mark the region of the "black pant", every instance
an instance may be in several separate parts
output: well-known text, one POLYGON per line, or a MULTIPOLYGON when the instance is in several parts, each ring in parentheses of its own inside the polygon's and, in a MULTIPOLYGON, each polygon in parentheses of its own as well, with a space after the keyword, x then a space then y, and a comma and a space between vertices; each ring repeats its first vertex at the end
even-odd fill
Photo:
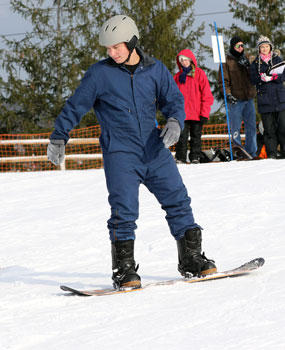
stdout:
POLYGON ((256 136, 257 140, 257 149, 256 156, 259 156, 264 145, 264 138, 262 134, 258 133, 257 134, 256 136))
POLYGON ((191 162, 195 159, 200 159, 201 155, 201 139, 203 124, 204 123, 200 121, 196 121, 188 120, 184 122, 184 128, 181 134, 178 142, 176 145, 176 156, 175 154, 176 159, 186 163, 188 144, 189 133, 190 135, 190 154, 189 158, 191 162))
POLYGON ((285 158, 285 111, 276 112, 266 113, 261 115, 262 120, 264 129, 264 141, 268 157, 277 157, 277 147, 280 143, 280 150, 282 158, 285 158))

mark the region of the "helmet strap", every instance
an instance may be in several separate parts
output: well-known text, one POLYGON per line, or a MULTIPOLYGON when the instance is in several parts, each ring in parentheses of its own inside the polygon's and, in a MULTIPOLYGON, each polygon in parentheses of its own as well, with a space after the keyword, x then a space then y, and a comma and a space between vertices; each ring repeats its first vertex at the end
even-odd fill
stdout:
POLYGON ((133 51, 136 46, 138 40, 136 36, 134 35, 130 41, 129 42, 125 42, 125 43, 127 47, 130 52, 127 58, 123 63, 124 64, 129 61, 130 58, 133 51))
POLYGON ((129 53, 128 57, 127 58, 122 64, 124 64, 129 61, 130 58, 133 51, 132 49, 129 53))

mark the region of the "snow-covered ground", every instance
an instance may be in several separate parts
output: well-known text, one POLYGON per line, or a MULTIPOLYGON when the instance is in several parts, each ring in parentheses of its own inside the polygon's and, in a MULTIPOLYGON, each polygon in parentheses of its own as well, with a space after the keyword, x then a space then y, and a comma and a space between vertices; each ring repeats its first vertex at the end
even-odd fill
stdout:
MULTIPOLYGON (((245 277, 189 285, 180 283, 174 285, 150 288, 140 292, 101 297, 81 297, 67 296, 58 288, 62 283, 79 288, 108 287, 111 283, 111 257, 106 222, 110 214, 103 170, 23 173, 0 173, 0 350, 91 350, 95 349, 154 350, 229 350, 280 350, 285 349, 285 175, 285 160, 264 160, 250 162, 239 162, 178 166, 190 194, 196 220, 203 228, 203 247, 207 256, 214 259, 220 270, 229 269, 261 255, 265 260, 265 265, 259 270, 245 277)), ((140 193, 140 210, 135 253, 143 283, 178 278, 176 244, 169 232, 162 210, 154 197, 142 186, 140 193)))

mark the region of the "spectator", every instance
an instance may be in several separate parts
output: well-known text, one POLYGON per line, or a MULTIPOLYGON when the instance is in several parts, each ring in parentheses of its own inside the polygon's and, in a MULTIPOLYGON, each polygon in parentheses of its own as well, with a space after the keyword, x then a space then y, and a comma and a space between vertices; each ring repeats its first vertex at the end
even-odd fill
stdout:
POLYGON ((184 105, 186 116, 184 123, 184 128, 176 145, 176 159, 177 163, 186 163, 187 159, 188 141, 189 135, 190 133, 190 151, 189 158, 190 162, 196 164, 200 162, 201 156, 201 139, 203 124, 207 122, 209 118, 210 110, 214 100, 206 74, 202 69, 198 67, 196 59, 192 51, 188 49, 184 49, 177 55, 176 60, 179 70, 179 72, 175 74, 174 79, 184 97, 184 105))
POLYGON ((273 45, 269 38, 261 35, 258 40, 257 44, 258 54, 250 68, 250 77, 252 84, 256 85, 257 91, 257 101, 258 111, 261 115, 264 131, 264 141, 268 158, 277 159, 277 149, 279 143, 280 145, 281 158, 285 158, 285 88, 283 83, 285 80, 285 71, 278 74, 275 73, 271 74, 270 71, 271 67, 283 61, 281 59, 273 50, 273 45))
MULTIPOLYGON (((244 45, 243 41, 240 37, 236 36, 231 39, 229 52, 226 56, 226 61, 223 65, 223 70, 226 95, 228 106, 230 126, 233 143, 238 146, 242 146, 241 141, 240 132, 242 121, 244 122, 245 130, 245 150, 254 158, 256 155, 257 148, 256 133, 256 115, 254 103, 254 98, 256 94, 255 87, 251 85, 249 78, 249 69, 250 63, 244 51, 244 45)), ((223 94, 223 88, 221 71, 218 72, 220 90, 223 94)))

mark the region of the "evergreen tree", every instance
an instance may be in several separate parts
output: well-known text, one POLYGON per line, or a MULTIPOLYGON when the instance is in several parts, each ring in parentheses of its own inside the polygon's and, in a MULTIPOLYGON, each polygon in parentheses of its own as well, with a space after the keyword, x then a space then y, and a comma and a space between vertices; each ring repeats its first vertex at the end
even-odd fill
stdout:
MULTIPOLYGON (((53 0, 48 7, 45 0, 11 0, 12 10, 18 13, 31 22, 33 29, 32 33, 27 33, 22 40, 9 40, 3 37, 8 51, 0 52, 3 67, 7 73, 8 81, 0 80, 0 133, 33 132, 42 132, 53 128, 54 120, 61 110, 66 100, 78 85, 80 79, 89 66, 101 58, 106 56, 106 49, 98 45, 98 35, 99 29, 105 20, 115 14, 126 14, 135 20, 140 32, 140 38, 139 45, 149 54, 163 61, 173 74, 177 70, 175 58, 180 49, 189 48, 194 51, 200 66, 203 61, 200 38, 204 35, 204 25, 200 26, 195 32, 192 28, 194 23, 193 10, 194 0, 112 0, 105 2, 94 0, 53 0)), ((94 124, 95 117, 92 111, 82 119, 80 126, 94 124)))
MULTIPOLYGON (((101 25, 110 15, 110 9, 103 6, 103 2, 94 0, 54 0, 48 7, 45 0, 29 0, 23 1, 11 0, 12 10, 31 22, 33 29, 32 33, 27 33, 22 40, 9 40, 2 36, 8 50, 2 50, 0 58, 2 59, 2 67, 7 73, 7 82, 0 78, 0 133, 33 132, 51 130, 55 119, 62 108, 66 99, 78 85, 79 81, 86 69, 103 55, 103 50, 98 44, 98 32, 101 25)), ((93 125, 95 116, 91 115, 93 125)), ((88 117, 83 118, 88 122, 88 117)))
POLYGON ((225 35, 229 38, 233 36, 233 34, 237 34, 241 36, 252 54, 256 54, 256 44, 260 35, 264 35, 270 38, 275 47, 280 50, 282 55, 285 56, 285 14, 285 2, 282 0, 247 0, 247 4, 243 3, 242 1, 230 0, 229 5, 230 11, 234 13, 233 17, 246 23, 250 28, 250 30, 243 29, 234 24, 228 29, 223 31, 225 35))
POLYGON ((195 51, 198 60, 204 60, 199 49, 201 44, 200 38, 204 35, 204 24, 194 31, 193 29, 194 17, 193 6, 196 0, 116 0, 115 2, 118 7, 118 13, 124 13, 130 16, 136 23, 138 27, 140 35, 139 46, 148 54, 162 61, 173 74, 177 69, 176 60, 176 55, 183 49, 187 48, 195 51))

